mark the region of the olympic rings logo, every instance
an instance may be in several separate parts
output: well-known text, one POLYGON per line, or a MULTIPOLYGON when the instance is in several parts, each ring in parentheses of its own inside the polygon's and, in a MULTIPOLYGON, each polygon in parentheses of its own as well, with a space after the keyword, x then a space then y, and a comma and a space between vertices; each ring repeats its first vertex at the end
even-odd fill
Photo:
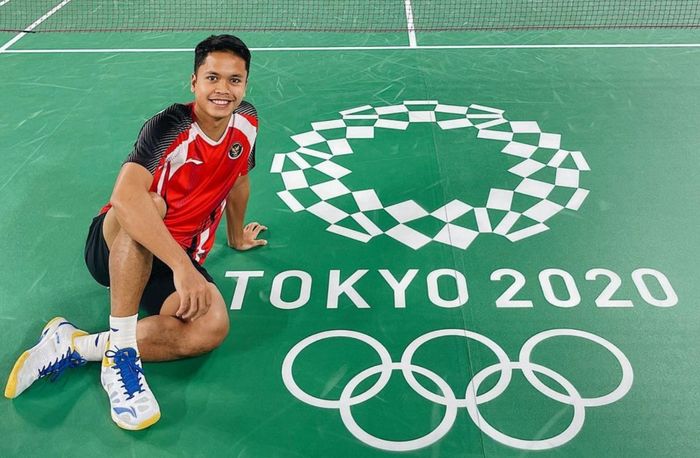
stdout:
POLYGON ((444 329, 426 333, 409 344, 399 362, 393 362, 387 349, 373 337, 356 331, 346 330, 333 330, 317 333, 302 340, 289 351, 283 362, 282 369, 283 382, 292 395, 306 404, 327 409, 338 409, 343 423, 352 435, 367 445, 387 451, 411 451, 430 446, 445 436, 454 424, 458 408, 464 407, 477 427, 491 438, 505 445, 526 450, 545 450, 564 445, 573 439, 583 427, 586 407, 596 407, 610 404, 624 397, 633 385, 633 369, 628 359, 620 349, 606 339, 589 332, 573 329, 552 329, 541 332, 528 339, 521 348, 518 361, 510 361, 504 350, 492 340, 473 331, 457 329, 444 329), (400 371, 408 384, 416 393, 427 400, 445 406, 444 417, 438 426, 428 434, 412 440, 399 441, 380 438, 365 431, 354 419, 351 408, 368 400, 379 394, 388 383, 394 371, 400 371), (552 437, 539 440, 527 440, 509 436, 489 424, 480 413, 479 406, 493 400, 502 394, 509 386, 514 368, 521 371, 533 388, 552 400, 573 406, 573 417, 569 426, 562 432, 552 437), (293 368, 296 359, 304 349, 317 342, 332 338, 348 338, 364 342, 376 351, 382 363, 358 372, 343 389, 338 400, 330 400, 314 396, 301 389, 294 379, 293 368), (534 348, 544 340, 562 336, 573 336, 599 344, 610 352, 617 360, 622 370, 622 376, 619 385, 609 393, 596 397, 584 398, 570 381, 554 370, 532 362, 531 355, 534 348), (476 374, 468 384, 464 398, 458 398, 444 379, 433 371, 412 362, 415 353, 424 344, 432 340, 448 336, 462 337, 476 341, 488 347, 496 356, 499 362, 487 367, 476 374), (483 394, 477 394, 482 383, 487 377, 498 372, 500 376, 496 384, 483 394), (431 380, 438 388, 442 394, 436 394, 422 386, 415 377, 416 373, 431 380), (366 392, 355 394, 357 387, 375 374, 380 374, 378 379, 366 392), (544 375, 560 385, 566 394, 553 390, 542 382, 537 374, 544 375))

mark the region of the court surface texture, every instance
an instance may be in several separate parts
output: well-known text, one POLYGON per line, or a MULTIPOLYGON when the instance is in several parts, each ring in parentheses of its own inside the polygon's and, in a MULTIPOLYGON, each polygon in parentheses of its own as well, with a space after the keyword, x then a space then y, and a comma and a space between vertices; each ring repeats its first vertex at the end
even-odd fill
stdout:
MULTIPOLYGON (((97 363, 69 371, 53 383, 41 380, 15 400, 0 401, 0 456, 83 455, 281 457, 444 457, 551 456, 614 457, 699 456, 699 234, 698 149, 700 40, 696 31, 554 31, 550 32, 418 33, 413 47, 406 34, 240 33, 254 50, 247 99, 257 107, 261 122, 247 218, 267 225, 268 246, 242 254, 227 248, 222 228, 206 265, 229 304, 231 331, 223 346, 208 355, 178 362, 145 364, 149 382, 161 405, 162 420, 143 432, 120 431, 111 421, 97 363)), ((90 333, 107 329, 108 293, 91 279, 82 260, 88 224, 108 198, 118 170, 145 120, 171 103, 190 101, 191 48, 208 33, 69 33, 25 35, 0 53, 1 228, 0 303, 0 374, 8 375, 17 355, 34 344, 45 322, 59 314, 90 333)))

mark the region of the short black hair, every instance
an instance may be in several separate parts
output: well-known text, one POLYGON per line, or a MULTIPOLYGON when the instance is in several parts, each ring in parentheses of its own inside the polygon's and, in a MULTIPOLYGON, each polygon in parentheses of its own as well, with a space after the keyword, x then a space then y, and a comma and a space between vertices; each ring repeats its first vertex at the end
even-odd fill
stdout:
POLYGON ((209 53, 220 51, 229 52, 241 58, 245 61, 246 72, 249 72, 251 57, 250 50, 242 40, 235 36, 226 34, 220 35, 212 35, 199 43, 195 48, 194 69, 195 74, 199 66, 201 66, 209 53))

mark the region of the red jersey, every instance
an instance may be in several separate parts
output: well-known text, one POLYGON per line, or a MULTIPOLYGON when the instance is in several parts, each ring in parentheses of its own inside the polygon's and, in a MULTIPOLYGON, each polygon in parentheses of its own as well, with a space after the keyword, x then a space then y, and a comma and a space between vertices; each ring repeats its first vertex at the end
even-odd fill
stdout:
MULTIPOLYGON (((214 141, 203 132, 194 119, 193 104, 175 104, 157 114, 144 124, 132 151, 125 161, 138 163, 154 174, 150 190, 159 194, 167 203, 167 211, 164 221, 166 227, 174 238, 192 259, 202 264, 214 243, 215 233, 224 211, 227 196, 239 176, 246 175, 255 165, 255 143, 258 125, 257 111, 250 103, 242 102, 232 115, 225 132, 220 140, 214 141)), ((105 213, 112 206, 108 203, 99 213, 105 213)))

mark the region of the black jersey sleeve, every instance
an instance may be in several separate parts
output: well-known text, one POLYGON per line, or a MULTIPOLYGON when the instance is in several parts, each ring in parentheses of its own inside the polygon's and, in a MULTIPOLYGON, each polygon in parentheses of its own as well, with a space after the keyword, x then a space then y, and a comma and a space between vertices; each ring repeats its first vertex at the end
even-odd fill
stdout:
POLYGON ((255 167, 256 163, 255 156, 256 148, 255 144, 254 144, 251 150, 249 157, 248 156, 247 172, 249 172, 255 167))
POLYGON ((124 163, 133 162, 141 165, 153 175, 163 155, 179 134, 189 129, 192 123, 192 118, 189 106, 180 104, 174 104, 154 116, 145 123, 142 128, 131 152, 124 163))
MULTIPOLYGON (((249 115, 254 117, 258 122, 259 127, 259 120, 257 111, 255 107, 250 103, 244 100, 236 110, 237 113, 249 115)), ((256 156, 255 158, 257 140, 252 146, 248 159, 246 174, 254 168, 256 164, 256 156)))

